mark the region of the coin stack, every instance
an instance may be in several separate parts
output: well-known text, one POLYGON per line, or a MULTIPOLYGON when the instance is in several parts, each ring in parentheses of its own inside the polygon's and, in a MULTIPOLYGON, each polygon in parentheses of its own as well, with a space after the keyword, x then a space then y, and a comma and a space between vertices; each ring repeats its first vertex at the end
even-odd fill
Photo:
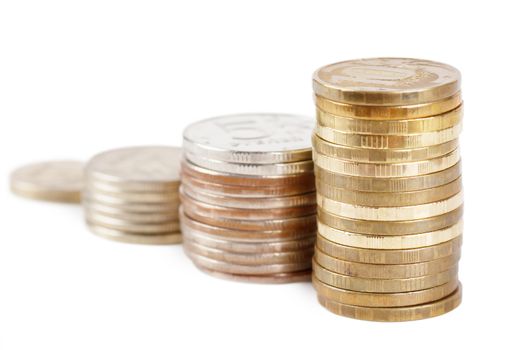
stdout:
POLYGON ((198 268, 218 277, 255 282, 280 283, 309 279, 311 274, 311 261, 316 232, 316 198, 310 140, 314 121, 304 117, 276 114, 241 114, 208 119, 190 125, 184 132, 184 159, 182 169, 182 184, 180 193, 182 202, 181 221, 185 251, 198 268))
POLYGON ((462 235, 462 189, 458 137, 461 129, 462 103, 460 88, 460 73, 453 67, 432 61, 398 58, 378 58, 341 62, 323 67, 314 73, 313 82, 317 112, 317 123, 313 139, 313 157, 315 165, 318 211, 318 233, 315 251, 313 282, 321 304, 333 313, 359 319, 382 321, 400 321, 421 319, 440 315, 457 307, 461 301, 461 286, 457 278, 462 235))
POLYGON ((118 149, 105 152, 94 156, 86 166, 85 177, 85 186, 83 196, 83 204, 86 221, 92 232, 101 237, 122 242, 148 244, 173 244, 182 242, 182 236, 180 232, 178 209, 180 204, 179 194, 180 180, 180 163, 182 156, 182 149, 174 147, 154 146, 145 146, 118 149))

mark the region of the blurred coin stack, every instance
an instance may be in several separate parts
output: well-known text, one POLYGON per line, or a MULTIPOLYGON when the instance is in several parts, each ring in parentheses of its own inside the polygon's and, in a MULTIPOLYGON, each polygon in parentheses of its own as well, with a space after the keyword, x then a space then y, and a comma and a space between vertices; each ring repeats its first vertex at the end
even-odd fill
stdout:
POLYGON ((182 184, 180 193, 182 201, 181 220, 185 251, 197 267, 212 275, 232 279, 257 282, 280 283, 309 279, 316 231, 316 198, 310 140, 314 121, 301 116, 274 114, 242 114, 207 119, 188 126, 184 133, 184 159, 182 167, 182 184))
POLYGON ((179 211, 180 163, 182 156, 182 149, 174 147, 154 146, 143 146, 118 149, 104 152, 93 157, 86 166, 85 175, 85 186, 83 196, 83 204, 86 221, 92 232, 104 238, 123 242, 147 244, 173 244, 182 242, 179 221, 179 211))
POLYGON ((313 281, 320 304, 334 313, 353 318, 380 321, 398 321, 422 319, 443 314, 457 307, 461 301, 461 286, 457 278, 462 235, 462 188, 458 138, 461 129, 462 107, 460 88, 460 73, 453 67, 432 61, 398 58, 379 58, 348 61, 325 66, 314 73, 313 82, 317 112, 317 124, 313 138, 313 157, 315 165, 318 209, 318 234, 315 252, 313 281))

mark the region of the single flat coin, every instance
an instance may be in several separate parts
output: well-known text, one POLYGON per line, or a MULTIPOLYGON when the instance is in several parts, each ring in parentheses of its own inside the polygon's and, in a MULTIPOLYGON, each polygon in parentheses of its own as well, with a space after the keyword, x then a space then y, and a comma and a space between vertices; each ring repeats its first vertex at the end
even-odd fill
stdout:
POLYGON ((373 192, 351 191, 346 189, 334 187, 319 181, 317 182, 316 186, 318 193, 327 198, 340 202, 365 206, 384 206, 384 207, 417 205, 429 203, 446 199, 460 192, 462 188, 462 178, 460 177, 449 183, 438 187, 416 191, 384 193, 386 192, 373 192))
POLYGON ((375 293, 398 293, 409 292, 427 289, 442 285, 456 279, 458 274, 458 264, 445 271, 435 274, 412 278, 393 279, 359 278, 337 273, 326 269, 318 264, 314 258, 313 263, 313 275, 323 283, 339 288, 356 291, 375 293))
POLYGON ((126 221, 134 221, 144 223, 157 223, 175 221, 179 220, 179 215, 178 210, 158 211, 142 212, 140 211, 129 211, 112 206, 102 204, 84 199, 83 204, 90 212, 107 216, 126 221))
POLYGON ((321 138, 315 134, 312 135, 313 150, 317 153, 328 157, 340 159, 344 161, 354 162, 377 163, 404 163, 421 161, 441 157, 457 149, 459 144, 458 138, 441 144, 418 148, 402 149, 376 149, 353 147, 344 146, 329 142, 321 138))
POLYGON ((124 193, 132 193, 136 195, 144 194, 161 196, 165 193, 171 193, 178 192, 180 182, 152 184, 139 183, 141 182, 133 183, 126 183, 114 184, 97 180, 88 174, 86 177, 86 182, 93 191, 98 192, 105 193, 118 196, 124 193))
POLYGON ((344 216, 356 219, 379 221, 391 221, 416 220, 441 215, 449 212, 457 208, 463 204, 463 191, 453 196, 443 200, 425 204, 409 206, 395 207, 372 207, 355 205, 334 201, 323 196, 317 193, 317 203, 323 210, 339 216, 344 216))
POLYGON ((10 186, 13 193, 27 198, 58 202, 73 203, 77 203, 81 201, 81 194, 84 184, 84 163, 77 161, 50 161, 38 163, 30 164, 17 169, 11 173, 10 180, 10 186))
POLYGON ((459 287, 450 295, 442 299, 428 303, 414 306, 400 307, 377 307, 373 308, 339 303, 335 301, 319 296, 318 297, 320 304, 330 311, 338 315, 362 320, 377 321, 385 321, 389 322, 396 321, 410 321, 424 319, 441 315, 451 311, 461 304, 461 283, 459 287))
POLYGON ((225 273, 211 270, 195 264, 195 266, 204 272, 214 277, 230 280, 241 282, 245 282, 267 284, 277 284, 288 283, 305 282, 311 280, 311 270, 307 270, 295 272, 264 275, 244 275, 225 273))
POLYGON ((88 182, 84 190, 92 196, 100 197, 107 202, 120 203, 128 203, 132 202, 139 203, 162 203, 166 202, 179 201, 179 190, 175 190, 159 192, 148 192, 144 191, 140 192, 123 191, 119 192, 110 192, 104 191, 88 182))
POLYGON ((369 249, 352 247, 339 244, 328 240, 321 235, 318 235, 316 243, 317 249, 326 254, 338 259, 348 261, 371 264, 389 264, 396 265, 417 263, 434 260, 459 253, 461 249, 462 239, 461 235, 451 240, 439 244, 421 248, 403 249, 392 249, 388 250, 382 249, 369 249))
POLYGON ((326 284, 313 277, 312 280, 314 288, 321 297, 343 304, 348 304, 356 306, 375 307, 400 307, 417 305, 431 302, 442 299, 452 293, 458 287, 459 281, 455 279, 445 284, 428 289, 418 291, 399 293, 366 293, 347 290, 334 287, 326 284))
POLYGON ((456 164, 460 159, 460 154, 459 149, 457 149, 441 157, 416 162, 398 163, 390 163, 386 164, 380 163, 363 163, 346 161, 341 159, 329 157, 313 152, 313 157, 315 165, 328 171, 350 176, 362 177, 385 178, 411 177, 430 174, 444 170, 456 164))
POLYGON ((365 278, 390 279, 399 279, 412 278, 430 275, 434 275, 450 269, 458 263, 460 258, 460 253, 458 253, 435 260, 418 263, 409 264, 391 265, 370 264, 353 262, 341 260, 330 256, 316 249, 314 258, 317 263, 330 271, 349 276, 365 278))
POLYGON ((306 206, 311 206, 316 204, 316 195, 315 191, 298 195, 291 196, 264 198, 251 197, 251 198, 220 195, 211 193, 204 191, 200 188, 191 186, 183 185, 181 191, 197 201, 212 205, 217 205, 230 208, 247 209, 269 209, 284 208, 306 206))
POLYGON ((310 135, 314 125, 314 119, 307 117, 284 114, 276 114, 261 113, 257 114, 245 114, 229 115, 206 119, 189 125, 183 132, 183 146, 186 153, 194 154, 200 158, 217 160, 223 162, 250 164, 268 164, 297 162, 311 159, 310 135))
POLYGON ((263 176, 286 175, 309 173, 313 171, 313 162, 310 160, 286 163, 263 164, 249 163, 235 163, 219 161, 215 159, 202 157, 190 152, 186 151, 185 156, 187 160, 201 167, 216 171, 247 176, 263 176))
POLYGON ((171 201, 163 203, 151 203, 129 202, 119 200, 112 197, 102 196, 98 194, 94 195, 85 191, 83 194, 83 201, 86 203, 95 204, 98 206, 103 206, 109 212, 123 212, 121 211, 137 213, 164 213, 177 211, 180 205, 179 201, 171 201))
POLYGON ((252 275, 265 275, 281 273, 286 273, 306 270, 311 268, 311 260, 299 263, 281 264, 259 265, 242 265, 229 263, 212 259, 197 254, 185 247, 185 253, 195 264, 201 267, 223 273, 245 275, 243 274, 252 275))
POLYGON ((317 209, 315 204, 297 207, 276 208, 254 209, 247 208, 245 209, 214 205, 198 201, 191 197, 183 190, 180 194, 185 210, 200 216, 208 216, 212 218, 220 217, 224 219, 251 220, 257 221, 262 220, 284 219, 315 214, 317 209))
POLYGON ((325 211, 320 207, 318 207, 318 220, 323 223, 329 226, 339 230, 352 232, 371 235, 379 235, 383 236, 394 235, 407 235, 427 232, 439 230, 456 224, 463 216, 463 205, 449 212, 441 215, 416 220, 404 221, 380 221, 360 220, 334 215, 325 211))
POLYGON ((203 246, 228 252, 250 254, 274 253, 281 252, 301 251, 309 249, 313 249, 316 240, 315 231, 310 235, 303 238, 290 240, 286 238, 279 241, 272 241, 268 242, 260 241, 243 241, 233 240, 229 237, 226 238, 205 233, 191 228, 182 224, 181 229, 185 241, 189 241, 203 246))
POLYGON ((427 133, 447 129, 457 125, 461 122, 463 115, 463 107, 461 105, 456 108, 448 112, 438 115, 422 118, 402 120, 367 120, 356 118, 344 117, 326 112, 318 107, 316 115, 318 125, 340 131, 340 132, 371 135, 409 135, 427 133))
POLYGON ((318 124, 315 129, 315 133, 321 138, 330 142, 350 147, 354 147, 370 149, 395 149, 418 148, 431 146, 441 144, 458 138, 462 129, 462 123, 449 128, 437 131, 408 135, 380 135, 360 134, 343 132, 327 127, 322 126, 318 124))
POLYGON ((190 240, 184 240, 184 247, 195 254, 212 259, 228 263, 251 266, 255 266, 273 264, 285 264, 302 263, 311 261, 313 254, 313 247, 300 251, 280 252, 258 253, 242 253, 230 252, 201 245, 190 240))
POLYGON ((458 178, 461 174, 461 163, 459 162, 448 168, 441 171, 429 174, 417 176, 394 178, 360 177, 341 174, 327 170, 315 165, 315 175, 317 181, 321 181, 335 187, 339 187, 350 190, 372 192, 396 192, 415 191, 444 185, 458 178))
POLYGON ((101 153, 93 157, 86 166, 86 176, 87 180, 94 179, 98 182, 104 182, 114 187, 120 187, 126 189, 136 189, 144 191, 146 189, 164 189, 168 187, 176 189, 180 180, 180 164, 182 156, 182 150, 176 147, 158 146, 139 146, 112 150, 101 153))
POLYGON ((427 103, 393 106, 381 106, 361 105, 341 103, 324 98, 318 95, 315 96, 315 101, 317 108, 326 112, 342 117, 347 117, 355 119, 372 120, 402 120, 419 119, 443 114, 455 109, 462 104, 462 100, 461 93, 459 92, 451 96, 438 101, 427 103))
POLYGON ((461 235, 463 231, 463 221, 461 220, 454 225, 440 230, 416 234, 393 236, 367 235, 343 231, 335 229, 318 221, 318 233, 326 239, 339 244, 357 248, 374 249, 383 249, 387 250, 394 249, 407 249, 418 248, 436 245, 453 239, 461 235))
POLYGON ((170 232, 180 232, 180 225, 178 221, 165 222, 161 223, 139 223, 135 221, 130 221, 124 220, 85 210, 85 214, 86 220, 95 225, 105 227, 111 229, 144 235, 149 234, 160 234, 170 232))
POLYGON ((332 100, 344 103, 366 105, 407 105, 434 102, 452 96, 460 90, 461 74, 457 69, 449 65, 433 61, 409 58, 389 58, 371 58, 345 61, 332 64, 320 68, 313 74, 313 87, 316 94, 332 100))
POLYGON ((245 222, 238 220, 227 220, 217 221, 218 224, 225 225, 228 227, 222 227, 214 223, 207 224, 191 217, 181 208, 183 213, 180 213, 181 227, 225 239, 233 240, 237 242, 262 243, 280 242, 284 240, 303 239, 316 234, 316 219, 315 215, 299 218, 280 220, 273 220, 269 223, 265 222, 259 225, 253 225, 259 223, 251 221, 245 222))
POLYGON ((87 222, 89 229, 96 235, 107 239, 126 243, 145 244, 157 245, 178 244, 182 242, 182 234, 179 232, 169 232, 161 234, 148 234, 144 235, 112 229, 100 226, 87 222))

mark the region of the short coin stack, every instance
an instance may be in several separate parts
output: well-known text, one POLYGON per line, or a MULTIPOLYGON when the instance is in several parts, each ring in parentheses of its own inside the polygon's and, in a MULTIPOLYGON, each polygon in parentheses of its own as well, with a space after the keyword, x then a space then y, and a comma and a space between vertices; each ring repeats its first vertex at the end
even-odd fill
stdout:
POLYGON ((179 177, 182 152, 180 148, 160 146, 145 146, 118 149, 105 152, 94 156, 86 166, 85 177, 85 189, 83 195, 83 203, 86 221, 93 233, 108 239, 130 243, 153 244, 173 244, 182 242, 179 221, 179 194, 180 181, 179 177))
POLYGON ((259 282, 280 283, 309 279, 316 231, 316 198, 310 142, 311 133, 314 123, 311 119, 297 116, 276 114, 242 114, 208 119, 190 125, 184 132, 184 159, 182 169, 181 197, 182 201, 181 220, 185 251, 197 267, 213 275, 231 279, 259 282))
POLYGON ((457 307, 461 301, 461 286, 457 278, 462 235, 462 189, 458 137, 461 129, 462 107, 460 88, 460 73, 453 67, 432 61, 398 58, 377 58, 342 62, 322 67, 314 74, 313 81, 317 111, 317 124, 313 139, 313 157, 315 165, 318 209, 318 234, 315 252, 313 281, 320 303, 332 312, 349 317, 379 321, 400 321, 421 319, 440 315, 457 307))

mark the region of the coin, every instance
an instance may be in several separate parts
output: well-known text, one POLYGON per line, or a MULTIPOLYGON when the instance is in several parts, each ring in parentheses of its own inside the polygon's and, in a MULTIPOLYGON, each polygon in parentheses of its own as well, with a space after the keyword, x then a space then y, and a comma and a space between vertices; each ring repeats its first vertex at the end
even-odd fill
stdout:
POLYGON ((239 281, 244 282, 259 283, 270 284, 289 283, 310 281, 311 277, 311 272, 309 269, 307 270, 295 272, 273 274, 263 275, 257 275, 235 274, 225 273, 211 270, 195 264, 200 270, 212 276, 229 280, 239 281))
POLYGON ((428 303, 433 301, 442 299, 452 293, 458 286, 458 282, 457 278, 445 284, 428 289, 410 292, 398 293, 369 293, 359 292, 337 288, 326 284, 313 277, 312 279, 314 288, 321 297, 343 304, 348 304, 356 306, 375 307, 397 307, 410 306, 428 303))
POLYGON ((411 177, 429 174, 444 170, 456 164, 460 159, 459 148, 445 155, 437 158, 414 162, 400 163, 390 163, 386 164, 380 163, 365 163, 351 162, 335 158, 328 157, 313 151, 313 156, 316 166, 332 172, 351 176, 380 178, 411 177))
POLYGON ((443 114, 429 116, 424 118, 401 120, 367 120, 348 117, 344 117, 326 112, 321 109, 317 108, 316 115, 318 125, 341 131, 348 133, 362 134, 371 135, 369 134, 382 135, 408 135, 432 132, 446 129, 455 126, 461 122, 463 115, 463 106, 461 105, 456 108, 443 114))
POLYGON ((355 277, 385 279, 401 279, 419 277, 429 275, 433 275, 450 269, 457 264, 460 258, 460 252, 434 260, 417 263, 408 264, 390 265, 371 264, 354 262, 347 261, 338 259, 328 255, 316 249, 314 257, 315 261, 326 269, 337 273, 355 277))
POLYGON ((318 234, 333 242, 343 245, 360 248, 371 249, 410 249, 431 246, 445 242, 455 238, 462 234, 463 230, 463 221, 461 220, 452 226, 439 230, 417 234, 389 236, 373 235, 360 234, 356 233, 338 230, 328 226, 318 221, 318 234))
POLYGON ((297 162, 311 159, 311 153, 309 137, 314 124, 313 120, 307 117, 283 114, 258 113, 260 114, 243 114, 222 116, 203 120, 192 124, 185 129, 183 134, 184 142, 183 146, 186 152, 201 158, 224 162, 249 164, 249 166, 256 164, 268 164, 297 162))
POLYGON ((371 192, 351 191, 344 189, 331 186, 322 182, 318 181, 316 185, 318 193, 327 198, 340 202, 365 206, 384 206, 388 207, 395 206, 406 206, 424 204, 446 199, 458 193, 462 188, 462 178, 460 177, 449 183, 438 187, 416 191, 387 193, 381 192, 371 192))
POLYGON ((344 304, 339 303, 321 296, 318 296, 319 303, 332 312, 339 315, 363 320, 378 321, 405 321, 418 320, 438 316, 451 311, 461 304, 461 283, 459 287, 450 295, 442 299, 425 304, 403 307, 378 307, 374 308, 344 304))
POLYGON ((319 68, 313 75, 313 87, 316 94, 332 100, 351 104, 374 105, 406 105, 433 102, 453 95, 459 91, 461 78, 460 72, 453 67, 442 63, 426 60, 407 58, 370 58, 366 59, 353 60, 336 63, 319 68))
POLYGON ((110 197, 92 194, 85 192, 83 194, 83 199, 85 203, 92 203, 103 206, 105 208, 112 208, 116 212, 124 211, 126 212, 149 213, 158 213, 173 212, 177 210, 180 205, 178 201, 161 203, 151 203, 129 202, 124 201, 110 197))
POLYGON ((445 271, 432 275, 428 275, 419 277, 398 279, 376 279, 355 277, 337 273, 326 269, 318 264, 314 259, 312 264, 313 268, 313 275, 322 282, 331 285, 335 287, 354 291, 380 293, 395 293, 410 292, 432 288, 449 282, 457 278, 458 268, 457 264, 445 271))
POLYGON ((369 249, 352 247, 339 244, 326 239, 322 235, 318 235, 316 243, 317 249, 333 257, 341 260, 372 264, 391 264, 395 265, 416 263, 434 260, 459 253, 461 248, 462 240, 461 235, 448 241, 434 245, 420 248, 406 249, 369 249))
POLYGON ((313 148, 316 153, 332 158, 336 158, 352 162, 385 163, 397 163, 421 161, 444 156, 458 148, 458 140, 456 139, 441 144, 418 148, 402 149, 376 149, 353 147, 343 146, 326 141, 314 134, 312 137, 313 148))
POLYGON ((171 210, 159 211, 155 210, 150 212, 144 211, 130 211, 123 209, 94 202, 84 199, 84 205, 89 211, 122 220, 133 221, 144 223, 156 223, 173 221, 177 221, 179 218, 179 214, 177 210, 171 210))
POLYGON ((161 195, 164 193, 169 193, 178 192, 180 182, 161 183, 131 182, 112 183, 100 181, 86 173, 86 182, 94 191, 98 191, 112 195, 119 195, 123 193, 133 193, 137 195, 144 194, 157 195, 161 195))
POLYGON ((111 229, 144 235, 149 234, 158 234, 170 232, 180 232, 180 226, 178 221, 165 222, 159 223, 142 223, 119 219, 101 214, 92 212, 88 208, 85 212, 85 216, 87 221, 94 225, 105 227, 111 229))
POLYGON ((330 184, 331 186, 344 188, 350 190, 373 192, 391 192, 414 191, 440 186, 450 182, 457 178, 461 175, 461 163, 459 162, 448 168, 441 171, 429 174, 417 176, 396 178, 388 178, 360 177, 340 174, 326 170, 315 165, 315 172, 316 180, 330 184))
POLYGON ((182 242, 182 236, 180 232, 168 232, 161 234, 145 234, 145 235, 123 231, 104 227, 88 222, 87 223, 90 230, 96 235, 108 239, 125 243, 148 244, 158 245, 173 244, 177 244, 182 242))
POLYGON ((118 204, 125 203, 159 203, 179 201, 179 194, 178 190, 158 192, 133 192, 129 191, 115 192, 108 192, 95 187, 92 182, 88 182, 84 191, 89 195, 95 198, 101 198, 101 201, 118 204))
POLYGON ((334 201, 323 196, 317 193, 317 204, 326 211, 336 215, 349 217, 364 220, 391 221, 410 220, 414 220, 431 217, 444 214, 457 208, 463 204, 463 191, 453 196, 443 200, 425 204, 409 206, 395 207, 373 207, 361 206, 334 201))
POLYGON ((37 163, 26 165, 13 171, 10 177, 10 186, 13 193, 25 197, 33 199, 60 202, 75 203, 80 202, 83 185, 83 181, 84 163, 77 161, 52 161, 37 163))

